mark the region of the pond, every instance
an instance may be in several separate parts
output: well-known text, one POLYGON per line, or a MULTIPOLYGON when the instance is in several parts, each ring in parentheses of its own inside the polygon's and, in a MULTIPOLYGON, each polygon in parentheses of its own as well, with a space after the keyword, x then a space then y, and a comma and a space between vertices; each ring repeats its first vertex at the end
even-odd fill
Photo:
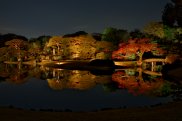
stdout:
POLYGON ((182 88, 181 84, 179 84, 170 80, 164 80, 162 76, 158 75, 151 75, 139 68, 133 69, 130 68, 126 69, 115 69, 112 74, 102 74, 85 70, 69 70, 57 68, 50 68, 42 66, 36 66, 20 65, 22 66, 15 65, 11 65, 1 64, 0 75, 0 95, 1 99, 0 102, 0 106, 11 106, 25 109, 46 110, 50 109, 60 111, 92 111, 110 108, 115 108, 138 107, 149 106, 167 103, 179 98, 178 93, 182 88))

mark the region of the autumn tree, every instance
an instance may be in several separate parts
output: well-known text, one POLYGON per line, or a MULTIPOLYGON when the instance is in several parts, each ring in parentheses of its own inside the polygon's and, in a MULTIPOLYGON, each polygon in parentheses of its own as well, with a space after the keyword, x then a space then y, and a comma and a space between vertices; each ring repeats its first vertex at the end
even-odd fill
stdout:
POLYGON ((151 52, 155 55, 159 55, 157 56, 164 54, 165 51, 159 48, 157 44, 153 43, 150 42, 150 39, 146 38, 142 38, 144 39, 131 39, 127 41, 129 42, 119 44, 119 49, 115 51, 113 51, 112 56, 113 59, 117 59, 122 60, 132 59, 132 60, 136 59, 136 56, 139 57, 138 62, 139 65, 143 64, 142 63, 143 58, 143 54, 146 52, 151 52))
POLYGON ((18 61, 21 61, 21 50, 25 50, 27 45, 28 45, 28 42, 25 41, 20 39, 14 39, 9 41, 8 40, 5 44, 8 46, 10 46, 8 47, 14 49, 18 52, 16 52, 18 55, 18 59, 17 57, 18 61))
POLYGON ((48 47, 52 47, 53 49, 53 55, 56 55, 56 47, 57 49, 57 53, 59 56, 60 52, 60 48, 62 37, 60 36, 54 36, 50 38, 48 43, 47 46, 48 47))
POLYGON ((136 76, 138 75, 136 70, 129 70, 125 69, 127 70, 116 71, 112 76, 112 81, 116 82, 118 84, 118 88, 125 89, 127 89, 129 93, 131 93, 136 96, 136 95, 140 95, 157 96, 162 96, 170 93, 170 87, 169 87, 166 89, 167 86, 171 86, 168 83, 163 80, 161 76, 155 77, 151 75, 144 75, 146 76, 139 75, 142 77, 136 76))

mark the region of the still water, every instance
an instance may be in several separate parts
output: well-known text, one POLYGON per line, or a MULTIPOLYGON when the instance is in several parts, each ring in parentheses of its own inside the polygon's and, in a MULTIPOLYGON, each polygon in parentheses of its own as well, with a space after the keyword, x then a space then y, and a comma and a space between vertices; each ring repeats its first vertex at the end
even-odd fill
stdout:
POLYGON ((181 85, 175 83, 171 81, 165 80, 160 75, 153 75, 149 73, 146 73, 140 69, 120 69, 114 70, 112 74, 108 75, 101 74, 96 74, 86 70, 71 70, 59 69, 44 67, 40 66, 40 67, 27 66, 7 65, 1 64, 0 77, 0 106, 9 106, 11 105, 15 107, 29 109, 50 109, 63 111, 68 109, 74 111, 91 111, 103 109, 108 108, 112 108, 135 107, 148 106, 160 104, 171 102, 178 97, 176 92, 181 89, 181 85))

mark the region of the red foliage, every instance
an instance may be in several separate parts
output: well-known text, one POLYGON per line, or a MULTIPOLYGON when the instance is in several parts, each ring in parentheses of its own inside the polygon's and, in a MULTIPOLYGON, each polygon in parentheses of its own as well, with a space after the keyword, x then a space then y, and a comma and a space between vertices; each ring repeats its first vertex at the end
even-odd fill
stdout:
POLYGON ((112 55, 112 59, 118 59, 123 60, 124 57, 121 56, 125 56, 127 54, 134 54, 139 56, 142 57, 143 53, 146 52, 152 51, 154 50, 161 54, 165 52, 162 49, 158 48, 158 45, 154 43, 151 43, 149 38, 144 38, 140 39, 136 38, 134 39, 129 39, 128 42, 124 43, 120 43, 119 45, 119 49, 113 52, 112 55))
POLYGON ((129 93, 133 94, 134 95, 149 95, 154 91, 159 89, 163 86, 164 82, 165 81, 161 78, 156 78, 156 80, 150 81, 144 80, 146 81, 142 80, 139 80, 139 77, 135 76, 131 76, 127 75, 124 71, 119 71, 115 72, 112 76, 112 80, 118 83, 118 87, 122 89, 127 89, 129 93))

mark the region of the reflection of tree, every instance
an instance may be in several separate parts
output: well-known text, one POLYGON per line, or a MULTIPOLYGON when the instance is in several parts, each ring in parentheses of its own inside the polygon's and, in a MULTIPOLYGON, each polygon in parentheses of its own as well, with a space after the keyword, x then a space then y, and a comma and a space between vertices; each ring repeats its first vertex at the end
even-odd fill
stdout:
POLYGON ((10 65, 10 67, 8 67, 8 71, 9 75, 6 79, 7 81, 13 83, 17 84, 21 84, 26 82, 28 78, 28 74, 26 69, 22 69, 24 68, 19 65, 21 64, 16 64, 18 65, 10 65))
POLYGON ((67 81, 63 80, 59 80, 55 78, 51 78, 53 79, 47 79, 48 84, 51 89, 56 90, 60 90, 64 89, 68 87, 67 85, 67 81))
POLYGON ((4 77, 4 78, 8 77, 10 73, 9 73, 7 69, 7 65, 3 63, 0 63, 0 77, 4 77))
POLYGON ((39 66, 34 67, 30 66, 29 67, 28 69, 27 69, 29 77, 40 78, 43 76, 42 72, 39 66))
POLYGON ((47 79, 48 83, 50 87, 51 88, 56 90, 67 89, 65 88, 74 89, 84 90, 92 88, 96 85, 99 84, 104 84, 108 83, 111 79, 112 78, 108 75, 104 76, 96 76, 92 74, 88 71, 72 70, 60 70, 52 69, 52 72, 49 72, 52 74, 52 78, 50 75, 47 79))
POLYGON ((138 74, 141 72, 136 72, 133 70, 119 70, 121 71, 116 71, 112 76, 113 81, 114 81, 118 83, 118 87, 122 89, 126 89, 131 93, 134 95, 141 95, 139 94, 145 95, 149 95, 160 96, 164 95, 169 94, 170 90, 170 83, 167 82, 163 80, 161 76, 156 76, 144 74, 138 74))

